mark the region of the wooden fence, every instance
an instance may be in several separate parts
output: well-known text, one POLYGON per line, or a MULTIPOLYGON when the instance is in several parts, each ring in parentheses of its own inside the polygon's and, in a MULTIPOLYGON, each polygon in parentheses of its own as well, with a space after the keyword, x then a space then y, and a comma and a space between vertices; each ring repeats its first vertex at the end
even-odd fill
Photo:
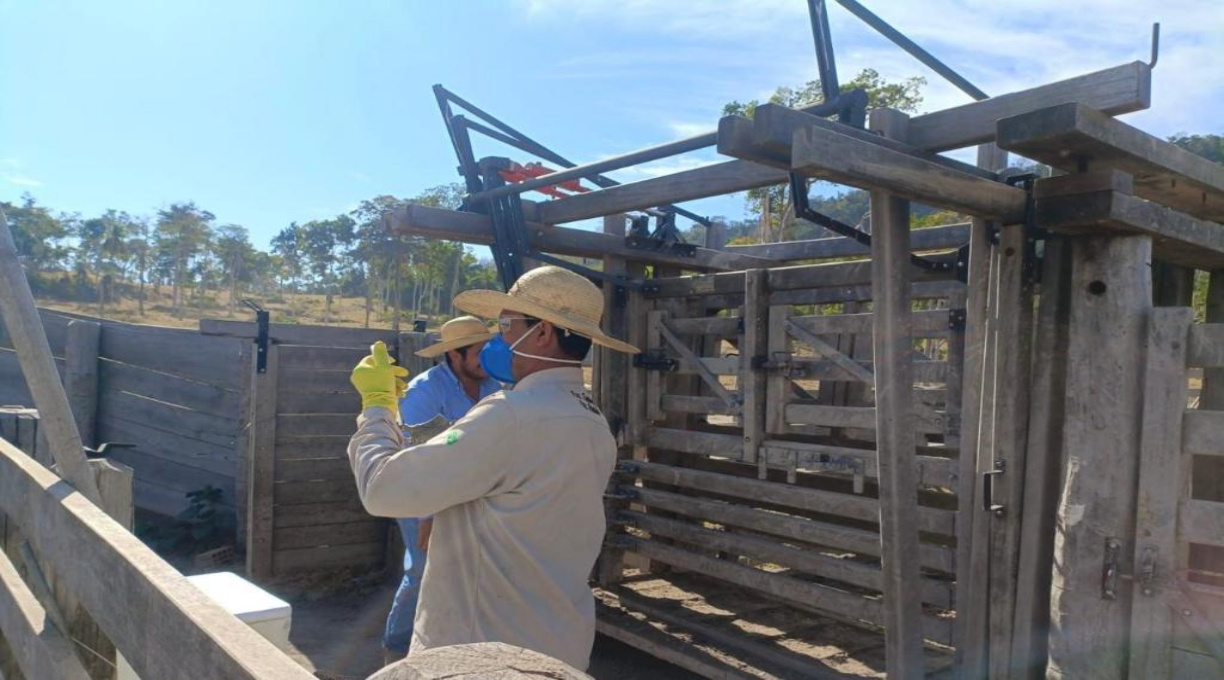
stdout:
MULTIPOLYGON (((108 442, 132 444, 132 448, 112 448, 107 456, 135 470, 135 498, 138 508, 173 516, 187 506, 186 494, 210 485, 222 491, 220 511, 232 513, 237 509, 236 484, 242 426, 241 393, 246 375, 239 364, 244 344, 233 338, 204 336, 199 331, 105 321, 41 309, 40 315, 86 446, 108 442)), ((0 404, 33 406, 10 341, 0 327, 0 404)))

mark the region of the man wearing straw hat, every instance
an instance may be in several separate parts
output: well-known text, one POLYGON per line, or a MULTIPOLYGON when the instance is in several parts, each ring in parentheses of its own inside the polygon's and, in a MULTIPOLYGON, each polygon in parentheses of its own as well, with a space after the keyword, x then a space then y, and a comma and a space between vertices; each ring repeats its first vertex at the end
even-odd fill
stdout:
POLYGON ((396 368, 378 343, 354 371, 352 379, 365 406, 348 449, 362 502, 371 514, 390 517, 434 515, 435 524, 414 629, 412 652, 448 645, 488 641, 504 642, 548 654, 582 670, 587 667, 594 636, 594 601, 587 581, 606 531, 602 496, 616 460, 616 444, 604 418, 584 389, 581 364, 592 342, 618 351, 636 352, 636 348, 605 335, 598 326, 603 310, 603 293, 587 279, 562 268, 547 266, 528 271, 507 293, 483 290, 462 292, 455 300, 455 307, 478 316, 497 318, 500 331, 480 352, 481 364, 489 375, 516 387, 487 397, 448 429, 422 444, 403 449, 394 411, 396 368))
MULTIPOLYGON (((440 341, 416 352, 416 356, 437 360, 440 356, 444 360, 413 378, 407 385, 407 393, 398 403, 401 421, 409 430, 411 440, 422 442, 463 416, 481 399, 501 389, 500 384, 488 376, 479 365, 479 352, 492 335, 484 323, 476 317, 464 316, 447 321, 440 329, 440 341)), ((405 548, 403 577, 395 595, 383 635, 384 663, 404 658, 408 651, 432 526, 432 518, 399 518, 398 522, 405 548)))

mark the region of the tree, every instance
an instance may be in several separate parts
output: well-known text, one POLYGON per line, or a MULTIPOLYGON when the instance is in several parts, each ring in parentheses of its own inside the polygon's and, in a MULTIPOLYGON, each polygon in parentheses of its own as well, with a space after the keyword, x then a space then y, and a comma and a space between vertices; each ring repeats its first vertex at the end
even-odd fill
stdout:
POLYGON ((144 218, 133 218, 129 232, 130 236, 125 249, 135 270, 139 289, 138 296, 138 312, 141 316, 145 316, 145 286, 147 274, 152 264, 153 254, 149 221, 144 218))
POLYGON ((1201 156, 1216 163, 1224 164, 1224 136, 1212 134, 1193 134, 1180 133, 1170 137, 1168 141, 1186 150, 1201 156))
POLYGON ((349 215, 341 215, 329 220, 318 220, 309 222, 302 226, 302 247, 310 269, 316 278, 316 282, 323 290, 325 294, 324 324, 330 323, 332 302, 339 279, 339 271, 344 262, 345 250, 353 243, 355 222, 349 215))
POLYGON ((193 259, 202 253, 211 235, 211 222, 216 218, 213 214, 196 206, 193 202, 171 204, 170 208, 159 211, 159 217, 156 230, 156 240, 159 251, 172 268, 173 310, 176 316, 181 316, 182 288, 188 281, 188 272, 193 259))
POLYGON ((18 254, 31 273, 62 266, 72 250, 63 242, 73 234, 66 215, 54 216, 48 208, 38 205, 32 194, 23 193, 20 205, 0 201, 0 209, 4 212, 13 235, 18 254))
POLYGON ((110 209, 102 216, 81 221, 77 224, 78 259, 85 264, 84 270, 92 273, 97 283, 97 296, 100 316, 104 316, 105 305, 113 291, 115 278, 123 275, 127 254, 128 236, 135 228, 135 221, 128 213, 110 209))
POLYGON ((232 317, 235 309, 239 282, 249 280, 249 268, 255 252, 250 242, 247 228, 238 225, 228 224, 218 228, 216 238, 213 244, 213 249, 223 275, 228 281, 228 315, 232 317))
MULTIPOLYGON (((868 97, 868 110, 879 108, 892 108, 913 113, 922 102, 921 88, 927 83, 924 77, 912 77, 900 82, 887 82, 876 70, 868 68, 861 71, 851 80, 841 85, 840 91, 845 92, 857 89, 866 90, 868 97)), ((777 185, 747 191, 747 204, 750 211, 760 216, 760 240, 768 242, 783 240, 794 218, 789 202, 789 193, 786 185, 777 185)), ((768 102, 794 108, 802 108, 823 102, 821 81, 814 80, 798 87, 778 87, 768 102)), ((760 104, 757 99, 746 102, 732 101, 723 107, 723 116, 736 115, 751 118, 760 104)), ((813 229, 817 233, 825 231, 813 229)))

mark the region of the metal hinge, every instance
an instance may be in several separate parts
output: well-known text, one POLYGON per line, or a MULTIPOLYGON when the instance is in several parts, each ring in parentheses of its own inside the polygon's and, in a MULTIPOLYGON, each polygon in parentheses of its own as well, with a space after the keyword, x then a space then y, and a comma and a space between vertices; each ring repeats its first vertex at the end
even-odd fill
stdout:
POLYGON ((993 469, 982 473, 983 501, 983 510, 993 513, 997 517, 1002 517, 1006 511, 1003 505, 994 503, 993 499, 994 481, 994 477, 1001 475, 1005 472, 1005 462, 1002 460, 996 460, 993 469))
POLYGON ((957 332, 964 332, 966 328, 967 316, 967 310, 964 308, 949 309, 948 329, 957 332))
POLYGON ((1152 546, 1146 546, 1142 549, 1137 571, 1137 580, 1141 593, 1146 596, 1153 596, 1156 578, 1158 551, 1156 547, 1152 546))
POLYGON ((1102 572, 1102 599, 1113 600, 1117 599, 1117 588, 1120 575, 1120 559, 1122 544, 1120 540, 1115 538, 1107 538, 1105 544, 1104 562, 1102 572))

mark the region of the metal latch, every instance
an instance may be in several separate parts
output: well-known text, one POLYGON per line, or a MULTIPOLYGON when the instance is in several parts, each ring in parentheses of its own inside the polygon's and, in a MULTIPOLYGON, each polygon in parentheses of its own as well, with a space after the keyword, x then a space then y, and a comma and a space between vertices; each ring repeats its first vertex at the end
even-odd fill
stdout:
POLYGON ((1141 552, 1137 573, 1137 578, 1141 593, 1146 596, 1153 596, 1156 577, 1158 552, 1155 546, 1145 546, 1141 552))
POLYGON ((648 350, 633 357, 633 367, 648 370, 653 370, 669 372, 674 371, 678 368, 679 363, 676 359, 669 357, 663 350, 648 350))
POLYGON ((750 365, 753 370, 761 370, 780 373, 788 379, 801 379, 807 377, 811 369, 809 364, 802 362, 794 361, 790 352, 772 352, 772 359, 760 355, 752 357, 750 365))
POLYGON ((1120 574, 1119 560, 1121 552, 1121 541, 1115 538, 1106 538, 1102 576, 1102 598, 1108 600, 1115 600, 1117 596, 1117 587, 1120 574))
POLYGON ((249 299, 242 299, 243 305, 254 311, 256 315, 257 334, 254 340, 256 347, 256 371, 260 374, 266 373, 267 367, 267 357, 269 342, 270 313, 262 308, 259 304, 249 299))
POLYGON ((1005 510, 1004 505, 993 503, 994 477, 1001 475, 1005 472, 1005 462, 1002 460, 996 460, 993 469, 982 473, 983 497, 983 511, 992 512, 997 517, 1003 517, 1005 510))

